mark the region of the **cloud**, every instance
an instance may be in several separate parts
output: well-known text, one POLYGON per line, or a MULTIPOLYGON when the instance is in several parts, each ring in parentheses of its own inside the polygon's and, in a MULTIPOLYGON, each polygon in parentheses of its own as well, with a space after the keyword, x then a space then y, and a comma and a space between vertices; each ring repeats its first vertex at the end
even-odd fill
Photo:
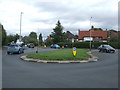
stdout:
POLYGON ((0 3, 0 21, 4 26, 8 34, 13 33, 18 33, 19 35, 20 19, 20 13, 21 11, 25 13, 22 16, 22 35, 27 35, 32 31, 34 31, 38 33, 43 33, 45 37, 51 33, 57 22, 57 20, 60 20, 62 25, 63 25, 65 31, 69 30, 75 34, 77 34, 78 30, 79 29, 84 30, 88 30, 90 27, 90 17, 92 16, 91 24, 97 27, 105 29, 117 29, 118 15, 118 0, 75 0, 2 0, 0 3))

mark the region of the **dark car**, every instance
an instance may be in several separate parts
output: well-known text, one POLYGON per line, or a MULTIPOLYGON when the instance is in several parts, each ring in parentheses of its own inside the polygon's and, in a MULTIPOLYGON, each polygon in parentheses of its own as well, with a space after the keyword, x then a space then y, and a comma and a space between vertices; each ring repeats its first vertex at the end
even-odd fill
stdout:
POLYGON ((50 46, 51 48, 60 49, 60 46, 56 44, 53 44, 50 46))
POLYGON ((24 53, 24 50, 21 46, 17 45, 10 45, 9 47, 8 45, 7 54, 14 53, 20 53, 18 54, 23 53, 24 53))
POLYGON ((28 46, 26 47, 30 48, 34 48, 35 47, 33 43, 30 43, 26 45, 28 46))
POLYGON ((115 49, 109 45, 100 45, 98 48, 99 52, 104 52, 109 53, 113 52, 114 54, 115 50, 115 49))

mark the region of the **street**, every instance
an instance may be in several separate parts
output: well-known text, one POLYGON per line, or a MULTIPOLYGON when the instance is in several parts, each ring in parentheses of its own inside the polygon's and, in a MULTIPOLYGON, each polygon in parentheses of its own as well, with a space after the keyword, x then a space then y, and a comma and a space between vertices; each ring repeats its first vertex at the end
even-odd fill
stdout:
MULTIPOLYGON (((98 57, 99 57, 99 61, 95 62, 86 63, 68 64, 60 64, 50 63, 44 64, 46 63, 41 63, 29 62, 21 60, 20 57, 21 56, 31 53, 35 53, 35 47, 33 50, 32 48, 25 50, 25 52, 26 53, 22 54, 6 55, 6 50, 4 47, 2 55, 3 59, 2 64, 2 88, 118 88, 118 51, 115 52, 117 53, 102 53, 97 51, 99 50, 92 50, 93 54, 94 55, 98 57)), ((49 51, 54 50, 49 48, 43 49, 45 48, 41 48, 40 47, 39 52, 41 52, 49 51)))

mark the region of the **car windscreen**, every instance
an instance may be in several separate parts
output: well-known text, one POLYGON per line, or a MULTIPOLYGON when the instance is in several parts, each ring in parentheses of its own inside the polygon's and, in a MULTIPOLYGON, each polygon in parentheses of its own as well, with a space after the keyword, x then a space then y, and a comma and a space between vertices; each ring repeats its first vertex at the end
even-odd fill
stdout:
POLYGON ((18 47, 18 45, 11 45, 8 47, 18 47))
POLYGON ((108 45, 105 45, 106 48, 112 49, 114 48, 108 45))
POLYGON ((34 44, 33 43, 29 44, 33 46, 34 44))
POLYGON ((57 44, 56 46, 58 46, 57 44))

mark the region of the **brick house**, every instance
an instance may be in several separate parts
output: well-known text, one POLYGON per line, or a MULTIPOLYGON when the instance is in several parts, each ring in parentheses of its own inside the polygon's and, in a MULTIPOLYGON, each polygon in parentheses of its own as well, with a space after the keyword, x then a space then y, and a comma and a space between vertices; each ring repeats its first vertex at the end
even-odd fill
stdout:
POLYGON ((87 31, 82 31, 78 30, 78 40, 82 42, 83 41, 87 41, 100 42, 107 42, 107 31, 95 30, 94 29, 94 25, 93 27, 92 25, 91 30, 87 31), (91 32, 91 37, 90 35, 91 32))

